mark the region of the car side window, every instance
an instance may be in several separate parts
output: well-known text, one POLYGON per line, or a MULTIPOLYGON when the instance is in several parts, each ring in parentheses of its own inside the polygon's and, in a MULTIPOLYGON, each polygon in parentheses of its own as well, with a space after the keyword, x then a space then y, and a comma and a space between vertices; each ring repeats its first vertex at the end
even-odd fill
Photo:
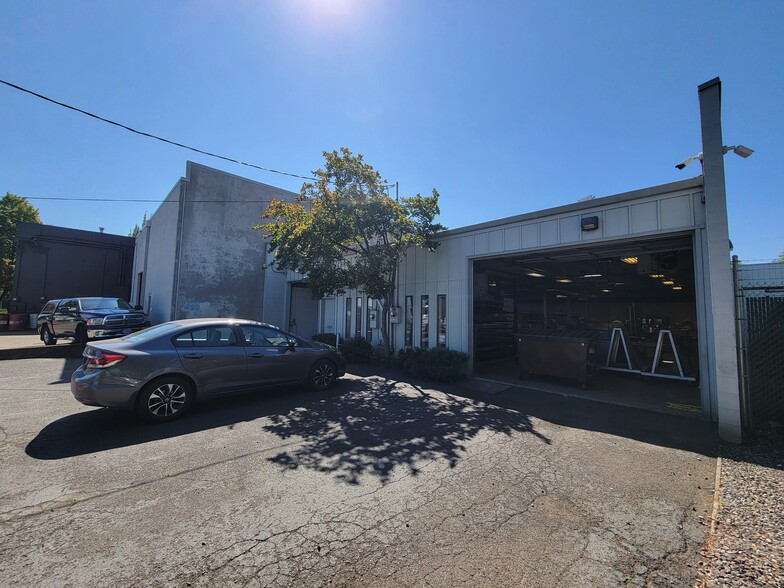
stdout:
POLYGON ((179 335, 174 338, 173 342, 176 347, 219 347, 236 346, 237 342, 234 330, 231 326, 220 326, 196 329, 179 335))
POLYGON ((252 325, 240 325, 240 327, 246 346, 255 347, 288 347, 289 343, 289 339, 286 334, 276 329, 268 327, 252 325))
POLYGON ((51 302, 48 302, 43 308, 41 312, 42 314, 47 313, 51 313, 53 312, 55 308, 55 304, 51 302))
POLYGON ((62 303, 60 307, 60 311, 65 312, 73 312, 78 310, 77 300, 68 300, 62 303))

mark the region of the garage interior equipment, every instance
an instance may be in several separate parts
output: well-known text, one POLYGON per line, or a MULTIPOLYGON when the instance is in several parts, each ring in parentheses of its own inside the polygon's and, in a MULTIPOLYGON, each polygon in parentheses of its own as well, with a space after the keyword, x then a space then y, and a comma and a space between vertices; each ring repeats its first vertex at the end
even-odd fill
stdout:
POLYGON ((684 235, 647 241, 642 240, 592 248, 584 245, 566 250, 477 260, 474 264, 474 366, 476 375, 493 379, 515 372, 520 376, 583 387, 591 383, 591 388, 620 386, 613 381, 625 377, 627 393, 632 395, 639 387, 633 378, 643 378, 666 392, 662 397, 699 405, 699 356, 692 235, 684 235))

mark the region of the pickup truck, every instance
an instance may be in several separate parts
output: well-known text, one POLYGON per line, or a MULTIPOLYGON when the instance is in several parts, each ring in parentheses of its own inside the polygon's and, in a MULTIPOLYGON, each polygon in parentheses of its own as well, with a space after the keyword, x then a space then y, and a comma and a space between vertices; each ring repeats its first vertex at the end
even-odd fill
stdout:
POLYGON ((48 301, 38 315, 37 330, 41 339, 45 345, 54 345, 59 338, 71 339, 78 344, 84 344, 89 339, 119 337, 149 327, 150 323, 140 307, 132 307, 124 300, 116 298, 81 297, 52 300, 48 301))

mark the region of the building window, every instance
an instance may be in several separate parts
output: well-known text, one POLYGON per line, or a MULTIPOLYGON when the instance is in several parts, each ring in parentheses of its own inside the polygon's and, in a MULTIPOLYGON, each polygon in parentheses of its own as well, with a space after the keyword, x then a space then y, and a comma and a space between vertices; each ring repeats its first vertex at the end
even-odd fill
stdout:
POLYGON ((405 347, 413 347, 413 296, 406 296, 405 301, 405 347))
POLYGON ((368 296, 367 303, 366 331, 366 339, 368 342, 372 342, 372 316, 375 316, 374 300, 368 296))
POLYGON ((355 329, 355 337, 362 337, 362 298, 359 294, 356 299, 356 315, 355 322, 356 320, 355 329))
POLYGON ((344 337, 349 338, 351 335, 351 326, 352 304, 352 298, 347 296, 345 304, 345 324, 344 337))
POLYGON ((437 295, 437 347, 446 347, 446 295, 437 295))
POLYGON ((421 334, 420 347, 424 349, 429 347, 429 295, 421 295, 421 334))

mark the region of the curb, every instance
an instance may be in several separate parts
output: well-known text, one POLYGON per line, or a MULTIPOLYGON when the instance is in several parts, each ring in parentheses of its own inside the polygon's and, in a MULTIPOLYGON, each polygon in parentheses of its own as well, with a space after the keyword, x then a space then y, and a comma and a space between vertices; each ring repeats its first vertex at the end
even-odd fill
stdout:
POLYGON ((713 505, 709 535, 712 540, 715 533, 717 516, 720 504, 720 484, 721 476, 722 460, 720 456, 717 457, 714 491, 713 505))
POLYGON ((85 347, 82 345, 69 344, 48 346, 41 344, 40 346, 9 349, 0 349, 0 360, 7 360, 37 358, 81 358, 85 347))

